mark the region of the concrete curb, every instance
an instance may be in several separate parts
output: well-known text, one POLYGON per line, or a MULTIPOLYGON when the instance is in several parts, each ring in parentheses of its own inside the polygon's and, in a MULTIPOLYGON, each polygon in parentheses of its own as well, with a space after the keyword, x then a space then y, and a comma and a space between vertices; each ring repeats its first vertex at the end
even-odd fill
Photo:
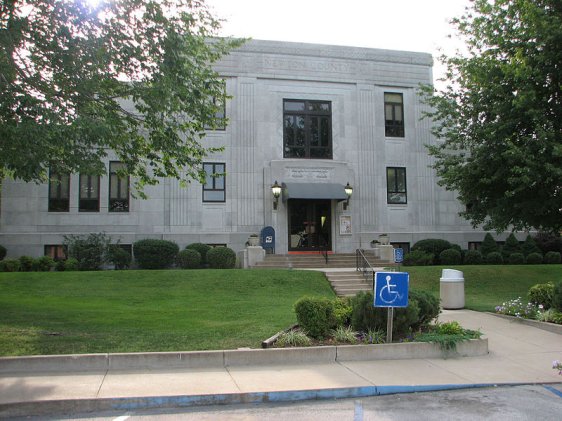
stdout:
POLYGON ((50 356, 4 357, 0 358, 0 374, 14 373, 21 374, 32 373, 73 372, 102 372, 114 370, 175 369, 219 368, 239 366, 291 365, 298 364, 325 363, 340 361, 353 361, 440 358, 481 356, 488 354, 488 340, 484 338, 465 341, 458 344, 455 351, 442 350, 438 344, 414 342, 373 345, 350 345, 289 348, 250 349, 207 351, 143 353, 60 355, 50 356))
POLYGON ((255 404, 273 402, 291 402, 295 401, 337 399, 367 397, 394 394, 425 392, 477 388, 494 387, 500 385, 521 385, 529 383, 482 383, 480 384, 460 384, 418 385, 370 386, 346 388, 284 391, 223 394, 144 397, 55 400, 47 401, 24 402, 8 404, 0 404, 0 418, 6 418, 22 416, 38 416, 107 411, 126 411, 171 408, 180 408, 213 405, 255 404))
POLYGON ((513 322, 520 323, 547 331, 561 335, 562 335, 562 325, 547 322, 543 322, 536 320, 520 318, 513 316, 489 312, 486 313, 488 314, 505 319, 509 320, 513 322))

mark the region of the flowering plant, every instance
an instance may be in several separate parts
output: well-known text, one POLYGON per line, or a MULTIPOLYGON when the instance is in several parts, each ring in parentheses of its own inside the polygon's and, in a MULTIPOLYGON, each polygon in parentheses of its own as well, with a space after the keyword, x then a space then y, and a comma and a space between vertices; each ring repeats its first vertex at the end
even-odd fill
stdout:
POLYGON ((521 296, 516 299, 505 302, 501 305, 496 307, 495 309, 497 313, 514 316, 520 318, 535 319, 539 308, 535 305, 531 303, 523 303, 521 296))
POLYGON ((559 374, 562 375, 562 362, 555 360, 553 363, 552 368, 559 371, 558 375, 559 374))

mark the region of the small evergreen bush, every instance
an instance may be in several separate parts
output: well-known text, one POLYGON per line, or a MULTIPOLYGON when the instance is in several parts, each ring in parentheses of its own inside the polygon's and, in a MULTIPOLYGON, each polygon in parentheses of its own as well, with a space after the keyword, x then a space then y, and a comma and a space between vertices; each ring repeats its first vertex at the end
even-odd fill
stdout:
POLYGON ((348 325, 350 322, 352 311, 351 300, 347 297, 337 297, 334 301, 334 314, 336 318, 336 325, 341 326, 348 325))
POLYGON ((433 255, 422 250, 417 250, 406 254, 404 257, 403 266, 424 266, 431 265, 433 261, 434 257, 433 255))
POLYGON ((522 254, 524 253, 516 252, 515 253, 511 253, 507 259, 508 263, 511 264, 515 265, 516 264, 525 264, 526 260, 524 255, 522 254))
POLYGON ((236 263, 236 253, 231 249, 227 247, 215 247, 210 250, 207 254, 207 259, 209 266, 214 269, 231 269, 235 267, 236 263))
POLYGON ((179 248, 177 244, 171 241, 156 239, 144 239, 134 243, 133 247, 135 260, 140 268, 145 269, 165 269, 171 267, 174 263, 179 250, 179 248))
POLYGON ((498 245, 490 233, 487 233, 485 236, 480 248, 480 251, 484 257, 485 259, 489 253, 495 252, 499 252, 499 248, 498 245))
POLYGON ((113 244, 108 247, 108 262, 112 263, 116 270, 121 270, 129 268, 131 264, 132 258, 129 252, 128 252, 122 248, 117 244, 113 244))
POLYGON ((532 235, 527 235, 526 239, 524 243, 521 247, 521 249, 525 256, 527 256, 531 254, 532 253, 540 253, 542 257, 542 254, 541 249, 538 247, 535 241, 531 236, 532 235))
POLYGON ((552 308, 553 308, 559 312, 562 312, 562 282, 558 282, 554 287, 554 291, 552 299, 552 308))
POLYGON ((92 233, 85 236, 83 235, 70 235, 64 236, 64 240, 63 244, 65 245, 68 253, 68 257, 72 257, 78 260, 80 270, 100 270, 103 264, 107 262, 108 250, 110 243, 110 238, 104 233, 92 233))
POLYGON ((336 317, 334 313, 334 306, 333 301, 325 297, 303 297, 295 303, 294 308, 299 326, 307 331, 309 335, 314 338, 323 338, 329 335, 331 329, 335 328, 337 323, 336 317))
POLYGON ((49 256, 43 256, 36 259, 34 259, 33 266, 33 270, 38 271, 42 271, 44 272, 49 271, 54 267, 55 263, 55 261, 49 256))
POLYGON ((198 269, 201 265, 201 255, 197 250, 193 249, 184 249, 178 253, 177 262, 178 266, 183 269, 198 269))
POLYGON ((561 263, 561 252, 550 251, 548 252, 547 252, 544 258, 544 263, 549 264, 557 264, 561 263))
POLYGON ((0 270, 4 272, 18 272, 20 269, 21 264, 19 259, 11 258, 6 258, 0 261, 0 270))
POLYGON ((548 310, 552 307, 555 290, 555 285, 551 282, 540 284, 533 285, 529 290, 528 295, 529 301, 535 305, 542 305, 544 310, 548 310))
POLYGON ((0 260, 3 260, 5 257, 7 253, 7 249, 1 245, 0 246, 0 260))
POLYGON ((409 289, 409 301, 416 301, 419 309, 418 321, 412 325, 412 328, 417 329, 427 326, 435 319, 437 318, 440 312, 440 300, 430 293, 426 291, 414 289, 409 289))
POLYGON ((529 264, 541 264, 543 261, 543 256, 542 254, 537 252, 533 252, 533 253, 528 254, 526 258, 526 263, 529 264))
POLYGON ((482 264, 483 260, 482 254, 477 250, 471 250, 467 251, 464 257, 464 264, 469 265, 478 265, 482 264))
POLYGON ((70 257, 64 261, 64 270, 67 271, 78 271, 79 269, 79 263, 77 259, 73 258, 70 257))
POLYGON ((462 260, 460 251, 454 248, 450 248, 450 249, 443 250, 439 255, 439 259, 441 264, 444 265, 457 265, 461 264, 461 260, 462 260))
POLYGON ((191 249, 195 250, 200 254, 201 258, 201 265, 205 265, 208 263, 207 258, 207 254, 212 248, 212 247, 206 244, 202 243, 193 243, 186 246, 186 249, 191 249))
POLYGON ((33 263, 34 259, 32 257, 23 255, 25 256, 20 256, 19 260, 20 262, 20 271, 25 272, 29 272, 33 270, 33 263))
POLYGON ((420 250, 432 255, 434 264, 439 264, 440 262, 439 257, 441 252, 452 247, 451 243, 445 240, 439 239, 425 239, 419 241, 414 244, 411 250, 413 252, 420 250))
POLYGON ((511 233, 507 238, 501 250, 502 255, 505 261, 509 261, 510 256, 515 253, 522 253, 521 245, 513 233, 511 233))
POLYGON ((492 252, 487 254, 485 258, 485 262, 488 264, 503 264, 503 258, 501 253, 499 252, 492 252))

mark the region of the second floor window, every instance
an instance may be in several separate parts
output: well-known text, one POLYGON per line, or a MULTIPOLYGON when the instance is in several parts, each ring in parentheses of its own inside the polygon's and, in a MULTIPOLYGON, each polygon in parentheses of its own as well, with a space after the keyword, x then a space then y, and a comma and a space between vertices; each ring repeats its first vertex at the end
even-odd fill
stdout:
POLYGON ((120 175, 119 172, 125 169, 125 164, 118 162, 110 162, 109 167, 109 175, 110 179, 109 188, 109 212, 129 212, 129 177, 120 175))
POLYGON ((403 95, 400 93, 384 93, 385 121, 385 136, 390 137, 404 137, 404 127, 403 104, 403 95))
POLYGON ((52 171, 49 176, 49 191, 48 212, 68 212, 69 210, 70 174, 59 174, 52 171))
POLYGON ((283 138, 284 158, 327 159, 332 159, 331 101, 284 100, 284 125, 283 138))
POLYGON ((99 212, 99 188, 100 178, 99 176, 80 174, 79 179, 79 212, 99 212))
POLYGON ((203 168, 206 174, 206 180, 203 186, 203 202, 225 202, 226 187, 225 184, 225 163, 204 163, 203 168))
POLYGON ((387 204, 407 204, 406 176, 406 168, 398 167, 387 167, 387 204))

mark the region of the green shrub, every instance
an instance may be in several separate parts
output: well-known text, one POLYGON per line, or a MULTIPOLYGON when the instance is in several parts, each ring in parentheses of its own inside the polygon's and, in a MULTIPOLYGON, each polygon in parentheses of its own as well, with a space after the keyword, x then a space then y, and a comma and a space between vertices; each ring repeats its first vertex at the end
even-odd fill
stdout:
POLYGON ((543 232, 539 232, 534 238, 535 242, 542 252, 544 254, 548 253, 549 251, 562 252, 562 236, 558 233, 543 232))
POLYGON ((120 270, 127 269, 130 267, 132 259, 130 253, 125 250, 117 244, 113 244, 108 247, 108 262, 112 263, 116 270, 120 270))
POLYGON ((542 255, 541 249, 538 247, 535 241, 531 236, 532 235, 527 235, 526 239, 524 243, 521 247, 522 252, 527 256, 533 253, 539 253, 542 255))
POLYGON ((437 318, 440 312, 440 300, 430 293, 422 290, 410 289, 409 292, 409 301, 416 301, 419 309, 418 320, 412 327, 414 329, 418 329, 429 325, 433 320, 437 318))
POLYGON ((186 246, 186 249, 191 249, 195 250, 200 254, 201 258, 201 265, 205 265, 208 263, 207 258, 207 254, 212 248, 212 247, 206 244, 202 243, 193 243, 186 246))
POLYGON ((541 264, 543 261, 543 256, 542 254, 537 252, 533 252, 533 253, 528 254, 526 258, 526 263, 529 264, 541 264))
POLYGON ((207 260, 210 267, 216 269, 231 269, 235 267, 236 263, 236 253, 231 249, 227 247, 215 247, 210 250, 207 254, 207 260))
POLYGON ((133 247, 135 260, 139 267, 143 269, 164 269, 172 266, 176 259, 179 249, 178 245, 171 241, 156 239, 144 239, 134 243, 133 247))
POLYGON ((445 335, 457 335, 461 334, 465 331, 464 330, 460 324, 456 321, 449 321, 451 322, 446 322, 437 324, 436 327, 436 331, 438 334, 445 335))
POLYGON ((434 264, 439 264, 440 262, 439 257, 441 252, 452 247, 451 243, 445 240, 439 239, 425 239, 419 241, 414 244, 411 250, 413 252, 420 250, 432 255, 434 264))
POLYGON ((525 264, 526 260, 524 255, 522 254, 524 253, 516 252, 515 253, 511 253, 507 259, 508 263, 511 264, 525 264))
POLYGON ((193 249, 184 249, 178 253, 177 260, 177 265, 183 269, 195 269, 201 267, 201 255, 197 250, 193 249))
POLYGON ((92 233, 85 236, 83 235, 70 235, 64 236, 64 241, 63 243, 66 247, 68 256, 78 260, 80 270, 100 270, 103 264, 107 262, 108 250, 110 243, 110 238, 104 233, 92 233))
POLYGON ((502 255, 505 261, 509 261, 508 257, 515 253, 522 253, 521 246, 519 243, 513 232, 507 238, 501 250, 502 255))
POLYGON ((547 252, 544 258, 544 263, 549 264, 557 264, 561 263, 561 252, 550 251, 548 252, 547 252))
MULTIPOLYGON (((386 331, 387 318, 388 312, 387 308, 373 307, 373 294, 370 292, 361 292, 352 299, 352 325, 354 329, 366 332, 370 330, 382 330, 386 331)), ((418 326, 420 322, 419 317, 420 310, 416 299, 410 299, 408 307, 394 309, 393 334, 401 336, 407 335, 413 327, 418 326)))
POLYGON ((73 258, 69 258, 64 261, 64 270, 67 271, 75 271, 79 270, 79 263, 77 259, 73 258))
POLYGON ((503 264, 503 258, 501 253, 499 252, 492 252, 488 254, 487 254, 485 258, 485 262, 488 264, 503 264))
POLYGON ((275 343, 275 346, 282 347, 299 347, 308 346, 312 343, 305 331, 298 329, 293 329, 286 332, 282 332, 275 343))
POLYGON ((338 326, 337 328, 331 331, 332 336, 336 342, 341 343, 346 343, 353 344, 357 343, 358 339, 358 333, 353 330, 351 326, 338 326))
POLYGON ((496 241, 494 239, 490 233, 487 233, 485 236, 480 248, 480 251, 485 258, 489 253, 495 252, 499 252, 499 248, 496 241))
POLYGON ((552 306, 555 289, 554 283, 548 282, 549 283, 538 284, 534 285, 529 289, 528 294, 529 301, 535 305, 542 305, 544 310, 549 310, 552 306))
POLYGON ((337 321, 334 312, 334 306, 333 301, 325 297, 303 297, 295 303, 294 308, 299 326, 307 331, 310 336, 314 338, 322 338, 328 336, 331 329, 336 327, 337 321))
POLYGON ((478 265, 482 264, 483 260, 482 254, 477 250, 471 250, 467 251, 464 257, 464 264, 471 265, 478 265))
POLYGON ((337 297, 334 301, 334 314, 336 318, 336 326, 342 326, 347 325, 350 323, 352 311, 351 300, 347 297, 337 297))
POLYGON ((559 312, 562 312, 562 282, 557 282, 559 283, 555 284, 554 291, 552 299, 552 308, 553 308, 559 312))
POLYGON ((461 252, 454 248, 450 248, 445 250, 440 253, 439 258, 441 264, 444 265, 457 265, 461 264, 462 259, 461 256, 461 252))
POLYGON ((20 263, 19 259, 11 258, 6 258, 0 261, 0 270, 4 272, 18 272, 20 269, 21 264, 20 263))
POLYGON ((404 257, 403 266, 425 266, 433 264, 434 256, 431 254, 425 252, 421 250, 417 250, 406 254, 404 257))
POLYGON ((57 271, 65 271, 66 267, 65 264, 65 260, 58 260, 54 262, 54 270, 57 271))
POLYGON ((20 256, 19 260, 20 262, 20 271, 25 272, 29 272, 33 270, 33 263, 34 259, 32 257, 23 255, 25 256, 20 256))
POLYGON ((33 270, 38 271, 49 271, 54 267, 55 263, 55 261, 49 256, 43 256, 36 259, 34 259, 33 266, 33 270))
POLYGON ((5 257, 7 253, 7 249, 1 245, 0 246, 0 260, 3 260, 5 257))

